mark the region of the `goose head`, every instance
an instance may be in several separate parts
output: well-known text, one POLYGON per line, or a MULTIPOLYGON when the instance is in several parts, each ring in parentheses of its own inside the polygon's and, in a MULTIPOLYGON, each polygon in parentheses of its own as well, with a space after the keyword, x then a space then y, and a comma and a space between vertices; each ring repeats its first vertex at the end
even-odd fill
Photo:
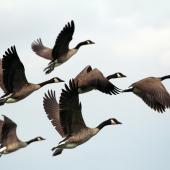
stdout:
POLYGON ((84 41, 85 44, 84 45, 96 44, 94 42, 90 40, 88 40, 84 41))
POLYGON ((52 78, 52 80, 54 83, 58 83, 63 82, 65 81, 57 77, 53 77, 55 78, 52 78))
POLYGON ((115 78, 120 78, 127 77, 125 75, 120 72, 116 72, 118 73, 115 73, 115 78))
POLYGON ((40 136, 39 136, 35 138, 35 141, 42 141, 46 139, 40 136))
POLYGON ((110 125, 113 125, 122 124, 122 123, 118 121, 118 120, 114 118, 110 118, 109 120, 108 118, 108 123, 109 121, 110 125))
POLYGON ((81 42, 78 44, 76 44, 78 45, 74 48, 78 50, 81 46, 85 45, 96 44, 94 42, 90 40, 86 40, 86 41, 81 42))
POLYGON ((113 74, 106 77, 108 80, 117 78, 121 78, 126 77, 125 75, 120 72, 117 72, 113 74))
POLYGON ((109 118, 111 119, 106 120, 97 126, 97 127, 100 131, 103 127, 110 125, 115 125, 122 124, 122 123, 118 121, 118 120, 114 118, 109 118))

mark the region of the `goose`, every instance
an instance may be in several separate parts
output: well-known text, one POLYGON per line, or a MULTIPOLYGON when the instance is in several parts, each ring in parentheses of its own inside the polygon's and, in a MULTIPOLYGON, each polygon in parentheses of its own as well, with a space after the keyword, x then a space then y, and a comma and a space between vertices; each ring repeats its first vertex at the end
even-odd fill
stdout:
POLYGON ((63 140, 59 142, 58 146, 52 148, 53 153, 53 157, 62 153, 63 149, 71 149, 76 147, 82 144, 87 141, 95 135, 104 127, 108 125, 113 125, 122 124, 118 120, 114 118, 110 118, 110 119, 104 121, 96 127, 95 128, 91 128, 87 127, 83 119, 81 109, 81 104, 79 101, 78 88, 76 84, 75 85, 74 80, 71 80, 68 87, 65 83, 65 89, 62 89, 62 92, 60 98, 59 105, 56 99, 55 92, 51 90, 46 93, 43 99, 43 103, 44 109, 47 115, 52 124, 60 135, 64 138, 63 140))
POLYGON ((93 69, 92 68, 90 65, 87 65, 74 79, 75 83, 79 84, 78 85, 78 89, 79 93, 83 93, 88 92, 94 89, 96 89, 104 93, 109 94, 118 94, 120 91, 120 89, 118 88, 109 81, 110 79, 115 78, 119 78, 126 77, 126 76, 119 72, 116 73, 108 76, 106 77, 104 77, 103 73, 99 70, 97 68, 93 69))
POLYGON ((4 56, 3 54, 1 69, 0 68, 0 73, 2 73, 0 78, 1 82, 0 84, 3 91, 4 89, 5 94, 0 98, 0 105, 2 105, 6 103, 13 103, 19 101, 23 99, 29 95, 33 92, 50 83, 57 83, 62 82, 64 81, 57 77, 55 77, 47 81, 37 84, 29 83, 25 75, 25 71, 24 66, 20 60, 17 53, 15 46, 12 46, 10 49, 8 48, 4 56))
POLYGON ((170 108, 170 95, 161 81, 165 80, 166 79, 170 78, 170 75, 166 75, 168 76, 158 77, 151 77, 145 78, 132 84, 128 89, 123 90, 123 92, 132 92, 138 96, 151 108, 158 112, 162 112, 161 113, 165 112, 166 107, 167 108, 170 108))
POLYGON ((39 141, 45 140, 44 138, 40 137, 41 136, 32 139, 28 141, 22 141, 17 137, 16 130, 17 126, 15 122, 14 122, 9 118, 8 117, 3 115, 4 119, 4 121, 0 120, 0 142, 1 146, 0 147, 0 156, 2 156, 4 154, 8 154, 18 150, 22 148, 24 148, 30 144, 34 142, 39 141))
POLYGON ((60 33, 58 35, 53 48, 52 49, 43 45, 41 38, 38 39, 33 42, 31 46, 33 51, 38 55, 48 60, 51 60, 48 65, 44 70, 46 74, 48 74, 54 70, 54 68, 62 64, 72 57, 73 55, 77 53, 77 52, 81 46, 86 45, 94 44, 95 43, 90 40, 88 40, 78 43, 74 48, 70 49, 69 48, 69 44, 72 39, 73 34, 75 29, 74 21, 72 20, 69 24, 69 21, 64 27, 60 33))

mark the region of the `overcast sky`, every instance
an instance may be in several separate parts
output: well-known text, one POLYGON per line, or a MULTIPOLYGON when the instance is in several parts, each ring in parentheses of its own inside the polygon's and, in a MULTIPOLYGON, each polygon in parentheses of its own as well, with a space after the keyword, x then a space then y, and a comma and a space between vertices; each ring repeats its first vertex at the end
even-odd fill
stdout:
MULTIPOLYGON (((3 55, 6 49, 13 45, 16 45, 17 51, 25 67, 27 77, 30 82, 38 83, 57 76, 63 79, 67 82, 76 75, 87 65, 99 68, 106 76, 119 71, 126 75, 127 78, 111 81, 118 87, 124 89, 134 82, 148 76, 162 76, 170 74, 170 2, 167 0, 145 0, 141 1, 131 0, 88 0, 84 1, 74 0, 70 1, 62 0, 39 0, 35 1, 31 0, 0 0, 0 54, 3 55), (74 47, 79 42, 89 39, 95 42, 95 45, 87 46, 82 47, 76 55, 66 63, 56 69, 49 75, 44 75, 43 70, 49 61, 36 56, 31 50, 31 45, 32 41, 40 37, 46 46, 52 47, 58 34, 67 22, 73 20, 75 23, 75 32, 70 47, 74 47)), ((110 126, 106 127, 96 136, 86 143, 72 150, 64 150, 63 154, 56 157, 52 157, 51 148, 57 145, 61 138, 52 126, 43 109, 42 100, 45 92, 49 89, 54 89, 59 99, 63 83, 44 87, 27 98, 17 103, 1 106, 1 114, 7 115, 18 124, 17 132, 20 139, 24 140, 28 140, 37 136, 42 136, 48 140, 38 143, 34 143, 26 148, 0 158, 0 166, 2 170, 25 169, 23 170, 38 169, 45 170, 49 169, 53 170, 78 169, 84 170, 91 169, 101 170, 106 169, 125 170, 170 170, 170 149, 169 145, 170 141, 170 110, 167 110, 164 114, 160 114, 152 110, 139 98, 132 94, 122 94, 115 96, 106 95, 96 91, 81 95, 82 109, 84 119, 89 127, 94 127, 108 118, 115 117, 124 124, 117 126, 110 126)), ((170 79, 163 82, 169 92, 170 90, 170 79)))

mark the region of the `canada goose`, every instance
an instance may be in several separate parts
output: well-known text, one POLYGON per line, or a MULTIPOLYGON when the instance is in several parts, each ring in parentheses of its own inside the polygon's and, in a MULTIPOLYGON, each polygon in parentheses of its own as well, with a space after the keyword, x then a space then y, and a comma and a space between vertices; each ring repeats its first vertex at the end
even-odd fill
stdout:
POLYGON ((3 154, 7 154, 15 151, 19 149, 23 148, 27 146, 33 142, 45 140, 45 139, 41 137, 37 137, 28 141, 22 141, 19 139, 18 138, 16 132, 17 125, 10 119, 6 116, 3 115, 4 119, 4 121, 0 120, 0 145, 1 143, 0 150, 0 157, 3 154))
POLYGON ((0 105, 2 105, 5 103, 11 103, 16 102, 22 99, 23 99, 29 95, 33 92, 39 89, 45 85, 51 83, 55 83, 62 82, 64 81, 57 77, 56 77, 44 82, 37 84, 29 83, 26 78, 25 73, 24 65, 23 65, 18 56, 15 46, 12 46, 10 50, 8 47, 8 49, 5 53, 5 55, 3 55, 2 64, 0 67, 2 67, 0 70, 3 69, 3 73, 1 78, 0 76, 1 82, 1 88, 4 90, 5 94, 0 99, 0 105))
POLYGON ((54 70, 54 68, 62 64, 72 57, 75 53, 76 54, 79 49, 82 45, 86 45, 93 44, 95 43, 90 40, 88 40, 78 43, 74 48, 70 49, 69 48, 69 44, 72 39, 73 34, 75 29, 74 21, 70 21, 72 22, 66 24, 62 31, 59 33, 54 45, 53 49, 47 47, 43 45, 41 38, 38 39, 32 43, 32 50, 38 55, 46 59, 51 60, 51 61, 48 65, 44 70, 46 74, 48 74, 54 70))
POLYGON ((164 86, 161 81, 165 80, 166 79, 170 78, 170 75, 166 76, 160 77, 149 77, 141 80, 137 82, 132 84, 129 89, 123 90, 123 92, 132 92, 138 96, 150 107, 156 111, 160 112, 164 112, 166 108, 170 108, 170 95, 164 86))
POLYGON ((79 84, 78 85, 78 89, 79 93, 84 93, 94 89, 96 89, 104 93, 109 94, 118 94, 120 91, 120 89, 118 88, 109 81, 109 80, 113 78, 117 78, 126 77, 126 76, 119 72, 105 77, 104 76, 101 71, 96 68, 94 69, 89 65, 88 64, 74 79, 75 83, 79 84))
POLYGON ((95 128, 91 128, 87 127, 83 119, 81 111, 81 103, 79 102, 78 89, 73 80, 69 82, 69 88, 66 84, 64 90, 63 88, 61 95, 59 104, 57 103, 54 90, 48 91, 48 95, 46 93, 43 101, 44 108, 47 115, 52 124, 58 132, 64 139, 60 142, 59 143, 57 147, 52 148, 52 150, 54 150, 53 156, 55 156, 62 153, 63 149, 69 149, 74 148, 81 144, 82 144, 98 133, 102 128, 108 125, 112 125, 121 124, 121 122, 120 122, 114 118, 109 119, 103 122, 96 127, 95 128))

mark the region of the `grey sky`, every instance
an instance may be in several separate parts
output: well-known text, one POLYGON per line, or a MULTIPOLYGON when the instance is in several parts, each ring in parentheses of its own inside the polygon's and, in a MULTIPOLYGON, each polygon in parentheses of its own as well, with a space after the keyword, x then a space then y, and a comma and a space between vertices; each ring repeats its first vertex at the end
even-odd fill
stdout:
MULTIPOLYGON (((133 82, 148 76, 161 76, 170 74, 170 4, 168 0, 157 1, 147 0, 140 1, 132 0, 122 0, 118 1, 106 0, 89 0, 84 1, 74 0, 70 1, 62 0, 40 0, 35 1, 31 0, 0 0, 0 54, 3 55, 6 49, 15 44, 19 55, 25 66, 27 77, 29 81, 37 83, 48 79, 54 76, 57 76, 67 81, 74 76, 87 65, 99 68, 106 76, 119 71, 128 76, 127 78, 112 81, 114 84, 123 89, 128 87, 133 82), (45 75, 42 71, 48 62, 37 56, 31 51, 31 42, 37 38, 41 37, 44 44, 48 46, 53 46, 56 37, 65 24, 73 19, 75 22, 75 32, 70 47, 74 47, 79 42, 90 38, 96 45, 82 47, 76 55, 49 75, 45 75)), ((88 126, 94 127, 104 120, 114 116, 123 123, 121 126, 111 126, 104 129, 96 136, 86 143, 72 150, 65 150, 62 155, 52 158, 52 153, 50 149, 58 143, 61 139, 48 120, 43 109, 42 100, 44 93, 49 89, 56 89, 57 97, 59 98, 63 84, 57 84, 44 87, 27 98, 17 103, 5 105, 1 107, 1 114, 5 114, 14 120, 18 125, 18 135, 21 139, 26 140, 40 135, 46 138, 46 141, 39 143, 35 143, 26 148, 0 158, 0 166, 3 170, 38 169, 44 170, 49 169, 79 169, 83 170, 92 169, 101 170, 106 169, 125 170, 169 170, 170 146, 169 148, 170 139, 169 126, 170 118, 170 109, 163 114, 155 112, 145 105, 142 100, 131 94, 122 94, 115 96, 109 96, 96 91, 81 95, 80 99, 82 103, 83 111, 83 116, 88 126)), ((170 81, 163 81, 170 92, 170 81)))

